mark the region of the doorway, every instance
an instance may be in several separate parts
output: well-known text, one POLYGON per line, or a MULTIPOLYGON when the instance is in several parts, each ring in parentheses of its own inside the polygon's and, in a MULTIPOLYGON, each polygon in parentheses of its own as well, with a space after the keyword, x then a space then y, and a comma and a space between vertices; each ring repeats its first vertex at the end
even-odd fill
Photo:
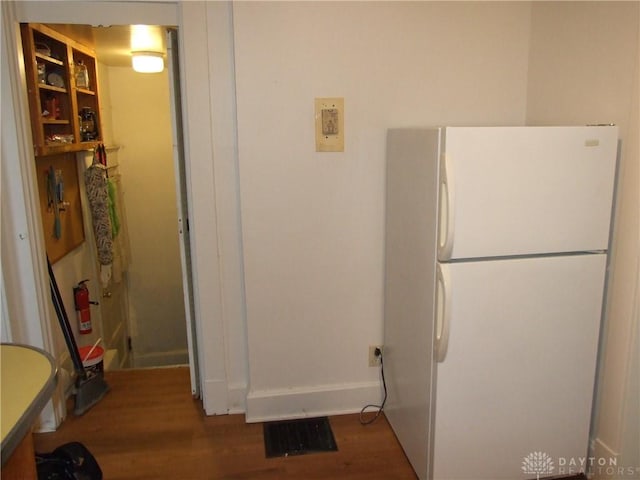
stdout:
MULTIPOLYGON (((189 270, 182 260, 183 229, 178 229, 184 220, 178 200, 182 179, 175 177, 183 172, 177 138, 181 132, 172 126, 180 109, 172 109, 172 70, 179 67, 167 59, 165 67, 160 73, 137 73, 132 68, 128 45, 132 29, 128 26, 97 27, 73 24, 48 24, 47 26, 95 50, 97 55, 102 137, 107 153, 107 171, 109 187, 116 205, 114 218, 114 259, 110 280, 92 278, 92 295, 101 305, 94 308, 96 326, 93 338, 81 338, 79 344, 101 342, 106 351, 105 364, 107 368, 140 368, 190 364, 187 325, 190 291, 183 274, 189 270)), ((95 260, 90 215, 85 211, 85 253, 69 260, 63 258, 54 268, 62 278, 71 278, 67 271, 72 270, 84 277, 95 271, 95 260)), ((92 162, 92 155, 82 152, 78 154, 80 183, 85 169, 92 162)), ((160 44, 164 51, 165 28, 156 26, 160 44)), ((88 210, 86 196, 83 200, 83 209, 88 210)))
MULTIPOLYGON (((168 63, 160 73, 137 73, 131 67, 129 55, 119 56, 113 54, 103 57, 100 53, 112 51, 118 47, 121 38, 128 38, 129 26, 107 27, 92 27, 100 69, 101 95, 107 101, 103 108, 105 128, 105 144, 112 143, 120 148, 117 154, 118 170, 122 187, 123 206, 126 211, 126 232, 130 255, 125 278, 129 339, 129 366, 136 368, 188 364, 189 360, 186 329, 185 302, 183 298, 183 279, 179 245, 176 171, 174 167, 168 63)), ((109 313, 103 308, 103 315, 109 313)))
POLYGON ((3 90, 14 102, 3 107, 3 125, 16 125, 3 140, 3 187, 4 234, 3 250, 10 253, 3 267, 9 318, 15 338, 36 345, 43 345, 61 358, 64 350, 53 337, 50 305, 42 247, 43 233, 38 221, 37 200, 32 188, 36 173, 30 153, 29 122, 25 117, 26 101, 20 85, 22 76, 17 58, 19 22, 70 24, 93 24, 98 20, 102 25, 145 24, 177 25, 180 33, 180 69, 185 141, 185 164, 188 187, 192 241, 194 309, 190 353, 195 358, 191 364, 192 392, 201 398, 205 412, 210 415, 243 410, 247 375, 246 328, 244 320, 242 251, 238 196, 239 189, 235 124, 228 119, 235 118, 232 16, 233 6, 228 2, 111 2, 99 0, 94 2, 2 2, 4 35, 2 72, 11 82, 2 82, 3 90), (210 64, 209 75, 203 75, 203 61, 210 64), (36 302, 30 292, 36 292, 36 302))

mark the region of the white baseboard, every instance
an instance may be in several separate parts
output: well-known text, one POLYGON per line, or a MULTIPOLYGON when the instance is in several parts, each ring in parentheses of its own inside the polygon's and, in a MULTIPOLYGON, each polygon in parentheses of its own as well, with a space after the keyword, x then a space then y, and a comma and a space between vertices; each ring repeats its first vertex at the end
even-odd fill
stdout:
POLYGON ((227 398, 228 396, 228 414, 242 414, 246 412, 246 404, 247 388, 246 384, 235 384, 230 386, 229 384, 227 398))
POLYGON ((592 452, 593 452, 592 456, 598 458, 617 458, 620 454, 616 452, 606 444, 599 438, 595 438, 592 443, 592 452))
POLYGON ((189 363, 188 350, 186 349, 164 352, 157 352, 141 354, 136 353, 133 355, 134 361, 134 368, 157 367, 162 366, 183 365, 189 363))
POLYGON ((206 415, 224 415, 229 413, 228 408, 228 394, 226 381, 220 380, 205 380, 201 386, 202 390, 203 407, 205 411, 206 415))
POLYGON ((76 373, 71 357, 68 351, 64 351, 58 358, 58 384, 66 399, 73 394, 76 373))
POLYGON ((52 432, 56 430, 67 416, 66 405, 67 398, 73 393, 75 376, 70 372, 74 372, 70 354, 64 350, 56 359, 57 369, 57 384, 52 396, 52 398, 42 410, 33 427, 34 432, 52 432))
POLYGON ((250 423, 257 422, 354 413, 359 412, 366 404, 378 404, 381 400, 381 391, 379 382, 368 382, 366 383, 331 385, 295 388, 283 390, 252 390, 247 394, 246 415, 246 421, 250 423))
POLYGON ((610 465, 617 465, 620 455, 607 445, 600 438, 596 438, 591 443, 591 455, 594 465, 586 470, 587 477, 591 480, 611 480, 618 479, 617 472, 618 471, 617 467, 611 468, 606 467, 610 465), (600 465, 604 465, 604 467, 599 468, 600 465))

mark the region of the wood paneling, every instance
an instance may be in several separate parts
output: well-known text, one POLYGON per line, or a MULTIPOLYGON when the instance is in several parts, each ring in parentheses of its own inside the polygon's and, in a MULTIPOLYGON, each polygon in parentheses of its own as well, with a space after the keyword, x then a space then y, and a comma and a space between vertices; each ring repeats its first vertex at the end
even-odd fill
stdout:
POLYGON ((81 199, 76 157, 74 153, 61 154, 42 157, 36 157, 36 173, 47 256, 53 264, 82 243, 85 237, 82 212, 81 199), (51 167, 62 172, 64 201, 69 203, 59 212, 61 238, 56 238, 54 227, 55 217, 54 205, 50 201, 51 196, 48 190, 48 173, 51 167))
POLYGON ((244 415, 205 416, 200 402, 191 398, 188 368, 177 368, 116 371, 105 374, 111 390, 95 407, 81 417, 70 416, 56 433, 35 434, 36 452, 47 452, 66 442, 79 441, 85 444, 98 460, 106 479, 360 479, 416 479, 413 472, 385 418, 381 416, 373 425, 360 426, 357 414, 329 417, 339 451, 333 452, 266 459, 261 424, 245 424, 244 415))

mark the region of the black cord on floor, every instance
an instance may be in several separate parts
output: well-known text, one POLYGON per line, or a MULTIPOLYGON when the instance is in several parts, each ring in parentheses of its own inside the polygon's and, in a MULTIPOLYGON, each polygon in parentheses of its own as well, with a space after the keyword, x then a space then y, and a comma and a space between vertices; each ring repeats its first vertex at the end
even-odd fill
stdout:
POLYGON ((380 351, 381 376, 383 385, 384 392, 384 396, 381 405, 377 405, 371 404, 365 406, 361 409, 359 420, 362 425, 368 425, 374 422, 379 417, 383 410, 387 399, 387 390, 385 378, 384 374, 384 370, 383 353, 380 351), (365 411, 370 408, 376 408, 378 409, 374 416, 368 420, 364 420, 363 416, 365 411))

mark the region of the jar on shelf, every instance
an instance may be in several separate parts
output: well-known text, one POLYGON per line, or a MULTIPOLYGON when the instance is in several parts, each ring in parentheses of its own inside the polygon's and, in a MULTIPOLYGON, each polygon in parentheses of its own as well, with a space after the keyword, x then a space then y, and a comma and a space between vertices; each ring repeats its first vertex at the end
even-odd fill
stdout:
POLYGON ((37 77, 38 83, 42 84, 46 84, 46 67, 44 63, 37 63, 37 77))
POLYGON ((58 120, 61 119, 61 113, 60 102, 56 95, 52 95, 47 97, 45 101, 45 109, 42 113, 42 117, 52 119, 58 120))
POLYGON ((87 67, 82 60, 77 62, 76 66, 75 79, 77 88, 90 89, 89 80, 89 76, 87 67))

